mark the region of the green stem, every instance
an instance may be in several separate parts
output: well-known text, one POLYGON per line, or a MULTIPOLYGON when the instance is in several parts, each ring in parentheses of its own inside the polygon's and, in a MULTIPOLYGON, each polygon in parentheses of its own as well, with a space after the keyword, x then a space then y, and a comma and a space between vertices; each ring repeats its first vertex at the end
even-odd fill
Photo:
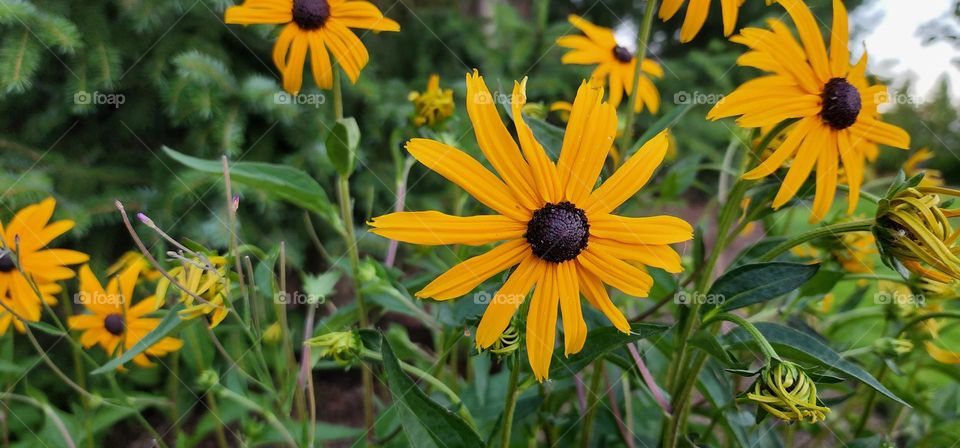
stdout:
POLYGON ((821 237, 828 236, 834 236, 842 233, 864 231, 870 231, 875 223, 873 219, 861 220, 841 223, 820 227, 803 233, 793 237, 774 247, 762 257, 758 260, 762 262, 767 262, 771 261, 781 254, 794 247, 821 237))
MULTIPOLYGON (((876 389, 870 388, 868 394, 867 401, 864 407, 864 411, 861 416, 852 433, 853 438, 857 438, 864 430, 869 419, 872 414, 872 409, 876 401, 877 395, 876 389)), ((882 363, 876 376, 875 375, 876 380, 881 382, 887 371, 887 364, 882 363)))
POLYGON ((780 361, 780 357, 770 343, 752 323, 741 316, 731 313, 724 312, 719 314, 708 315, 703 321, 702 325, 705 326, 713 322, 722 320, 734 323, 749 333, 757 343, 761 351, 764 355, 766 359, 766 363, 769 363, 771 359, 780 361))
POLYGON ((604 375, 604 368, 603 359, 601 358, 594 363, 594 370, 588 392, 588 405, 581 434, 581 448, 588 448, 591 446, 592 432, 596 411, 603 394, 601 390, 601 386, 604 375))
POLYGON ((240 395, 225 387, 218 385, 218 394, 222 397, 229 400, 250 411, 256 412, 260 413, 275 430, 282 436, 287 445, 294 447, 298 446, 293 436, 276 416, 273 412, 264 409, 256 403, 240 395))
POLYGON ((517 390, 519 374, 519 365, 516 356, 511 356, 509 381, 505 407, 503 415, 501 438, 501 448, 509 448, 515 408, 518 396, 518 390, 517 390))
POLYGON ((628 98, 627 105, 627 114, 625 126, 620 147, 625 151, 630 148, 631 141, 633 137, 633 129, 636 113, 634 107, 635 97, 639 95, 638 85, 641 78, 642 66, 642 62, 645 58, 648 50, 648 44, 651 33, 653 18, 656 10, 657 0, 647 0, 643 18, 638 35, 635 55, 636 61, 635 69, 632 84, 633 88, 631 97, 628 98))

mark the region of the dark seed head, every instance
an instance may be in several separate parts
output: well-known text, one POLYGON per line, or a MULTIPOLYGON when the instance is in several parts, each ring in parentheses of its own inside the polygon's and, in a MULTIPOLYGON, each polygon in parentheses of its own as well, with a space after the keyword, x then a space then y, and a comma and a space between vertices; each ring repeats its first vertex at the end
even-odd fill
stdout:
POLYGON ((856 88, 849 83, 843 78, 832 78, 827 82, 821 95, 822 99, 822 107, 821 116, 825 123, 838 130, 846 129, 855 123, 862 106, 860 94, 856 88))
POLYGON ((104 321, 104 328, 110 333, 116 336, 119 336, 123 334, 125 327, 124 318, 119 314, 109 314, 104 321))
POLYGON ((327 0, 294 0, 293 5, 293 20, 302 30, 314 30, 322 27, 330 15, 330 8, 327 0))
POLYGON ((585 212, 569 202, 561 202, 557 204, 548 203, 542 208, 534 212, 532 219, 528 223, 527 231, 524 236, 530 245, 533 253, 543 260, 559 263, 576 258, 583 249, 587 247, 589 232, 589 226, 585 212))
POLYGON ((11 254, 7 251, 0 251, 0 272, 10 272, 17 268, 16 267, 11 254))
POLYGON ((613 50, 613 53, 616 59, 621 62, 626 63, 630 62, 633 58, 633 56, 629 50, 619 45, 616 45, 613 50))

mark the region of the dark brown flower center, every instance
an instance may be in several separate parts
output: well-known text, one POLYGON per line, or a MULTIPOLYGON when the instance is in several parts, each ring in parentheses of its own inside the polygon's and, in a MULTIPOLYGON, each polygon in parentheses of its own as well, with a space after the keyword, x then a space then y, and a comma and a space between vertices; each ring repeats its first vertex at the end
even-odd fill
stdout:
POLYGON ((10 252, 3 250, 0 253, 0 272, 10 272, 17 268, 13 260, 13 258, 10 252))
POLYGON ((843 78, 832 78, 827 82, 821 95, 822 101, 822 105, 821 116, 825 123, 838 130, 845 129, 853 125, 856 121, 862 106, 860 94, 858 90, 843 78))
POLYGON ((119 314, 108 314, 104 320, 104 328, 110 333, 116 336, 120 336, 124 333, 125 325, 123 317, 119 314))
POLYGON ((530 245, 533 253, 541 259, 552 262, 559 263, 576 258, 583 249, 587 247, 589 232, 589 226, 585 212, 571 203, 566 201, 556 204, 548 203, 542 208, 534 212, 524 236, 530 245))
POLYGON ((633 58, 632 53, 626 48, 619 45, 616 45, 613 50, 614 57, 619 61, 625 63, 630 62, 633 58))
POLYGON ((330 15, 330 8, 327 0, 294 0, 293 5, 293 20, 302 30, 314 30, 322 27, 330 15))

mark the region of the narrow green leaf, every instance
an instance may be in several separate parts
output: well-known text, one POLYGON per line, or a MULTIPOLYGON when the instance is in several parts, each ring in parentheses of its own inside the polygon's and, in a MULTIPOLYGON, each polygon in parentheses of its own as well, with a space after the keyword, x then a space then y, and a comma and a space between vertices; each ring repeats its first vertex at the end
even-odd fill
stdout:
POLYGON ((668 330, 666 325, 643 323, 636 323, 631 325, 631 332, 626 334, 611 326, 599 328, 589 332, 587 336, 588 344, 578 353, 565 358, 562 347, 555 351, 551 365, 550 378, 559 379, 569 377, 577 373, 598 358, 605 355, 618 348, 641 339, 657 336, 668 330))
POLYGON ((483 443, 479 435, 460 417, 431 399, 402 371, 399 362, 385 337, 381 342, 381 351, 387 382, 393 396, 394 403, 400 410, 402 427, 407 434, 418 434, 413 442, 419 445, 432 443, 432 445, 443 447, 481 447, 483 443))
MULTIPOLYGON (((763 335, 776 349, 782 355, 801 362, 825 367, 832 372, 843 373, 864 383, 890 398, 906 406, 910 406, 884 386, 861 367, 846 360, 832 349, 810 335, 779 324, 764 322, 754 324, 763 335)), ((746 332, 739 328, 726 335, 731 345, 746 346, 754 343, 752 337, 746 332)))
POLYGON ((729 271, 716 280, 708 293, 708 297, 716 298, 721 310, 728 311, 773 299, 798 288, 817 273, 820 265, 814 265, 783 262, 769 262, 744 265, 729 271))
MULTIPOLYGON (((284 200, 307 210, 315 212, 338 231, 342 230, 342 224, 339 218, 337 208, 331 204, 327 195, 319 183, 303 171, 289 166, 256 162, 235 162, 230 164, 230 175, 232 181, 252 187, 277 199, 284 200)), ((222 162, 218 160, 204 160, 181 153, 168 147, 163 147, 164 152, 175 160, 186 166, 199 171, 212 174, 223 174, 222 162)))
POLYGON ((349 176, 354 170, 356 155, 360 139, 360 131, 356 121, 353 117, 348 117, 337 121, 326 140, 326 147, 328 156, 332 164, 341 176, 349 176))
POLYGON ((175 329, 183 322, 180 318, 178 312, 183 309, 183 304, 178 304, 171 308, 156 327, 132 347, 120 356, 112 359, 100 367, 89 373, 95 375, 113 371, 118 367, 130 361, 135 357, 151 346, 155 344, 165 337, 175 329))

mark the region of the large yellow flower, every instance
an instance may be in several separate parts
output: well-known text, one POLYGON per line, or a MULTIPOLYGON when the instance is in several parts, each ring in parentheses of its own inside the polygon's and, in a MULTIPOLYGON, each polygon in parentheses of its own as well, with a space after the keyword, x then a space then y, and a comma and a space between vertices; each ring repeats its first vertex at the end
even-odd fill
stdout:
POLYGON ((831 207, 837 188, 841 163, 849 186, 848 214, 855 209, 863 179, 865 160, 877 143, 907 149, 910 136, 900 128, 880 121, 876 105, 886 99, 886 86, 869 84, 865 77, 866 55, 853 67, 849 62, 847 13, 841 1, 835 0, 829 59, 815 18, 801 0, 780 0, 798 29, 802 46, 784 24, 777 20, 768 20, 770 29, 747 28, 731 39, 752 49, 738 59, 738 64, 763 70, 771 74, 744 83, 711 110, 707 118, 714 119, 739 115, 737 122, 740 126, 751 128, 773 125, 789 119, 799 120, 788 132, 785 141, 757 167, 743 176, 748 179, 757 179, 770 175, 793 156, 793 162, 772 205, 778 209, 795 196, 816 165, 816 187, 811 222, 821 221, 831 207))
POLYGON ((377 31, 400 31, 399 23, 384 17, 377 7, 367 1, 327 0, 246 0, 242 5, 227 8, 224 22, 234 24, 285 24, 274 47, 273 57, 275 65, 282 72, 284 89, 291 93, 298 93, 302 84, 304 66, 308 49, 310 53, 310 62, 315 82, 320 89, 330 89, 332 85, 332 69, 328 54, 328 49, 343 68, 350 80, 355 83, 369 58, 368 52, 362 42, 349 28, 356 28, 377 31))
POLYGON ((372 232, 402 242, 430 245, 483 245, 505 240, 488 252, 466 260, 447 271, 417 293, 418 297, 445 301, 465 295, 492 276, 514 266, 518 266, 491 300, 477 329, 476 345, 487 349, 499 339, 530 290, 536 285, 526 318, 526 343, 529 361, 535 376, 542 381, 548 374, 555 337, 558 306, 563 318, 565 354, 577 353, 583 347, 587 331, 580 304, 580 292, 622 332, 631 331, 625 316, 613 305, 603 284, 608 284, 632 296, 646 297, 654 281, 641 267, 646 264, 675 273, 682 270, 679 254, 668 245, 692 239, 692 226, 677 217, 665 216, 630 218, 611 214, 645 185, 663 159, 668 147, 666 130, 653 138, 598 187, 594 187, 616 134, 617 118, 614 107, 602 101, 603 89, 583 82, 575 99, 557 163, 551 161, 522 118, 526 80, 515 84, 511 104, 514 123, 519 137, 519 147, 502 122, 483 78, 475 71, 467 77, 467 110, 480 148, 499 177, 463 151, 433 140, 413 139, 405 147, 420 162, 461 187, 498 214, 460 217, 434 211, 394 213, 371 220, 372 232))
POLYGON ((16 317, 35 322, 40 319, 42 303, 27 278, 33 280, 41 293, 44 303, 56 304, 55 295, 62 290, 55 282, 75 277, 75 271, 67 266, 88 261, 87 255, 77 251, 65 249, 45 249, 49 242, 73 228, 74 222, 70 220, 50 221, 55 208, 55 199, 48 198, 40 202, 23 208, 5 225, 0 222, 0 234, 4 238, 0 247, 0 299, 6 307, 0 307, 0 335, 4 334, 12 321, 19 331, 24 332, 23 323, 16 317), (16 316, 9 314, 8 307, 16 316))
MULTIPOLYGON (((636 57, 628 50, 618 44, 611 29, 595 25, 576 15, 570 15, 569 22, 582 31, 584 35, 561 36, 557 41, 557 45, 574 50, 563 55, 562 60, 563 64, 597 65, 590 78, 602 81, 609 78, 609 101, 615 108, 619 106, 624 93, 632 95, 634 88, 633 83, 636 67, 636 57)), ((646 106, 653 113, 658 113, 660 102, 659 93, 648 76, 641 74, 637 85, 639 92, 634 99, 634 110, 639 113, 646 106)), ((640 65, 643 73, 659 78, 663 78, 663 70, 658 63, 650 59, 644 59, 640 65)))
MULTIPOLYGON (((145 263, 132 263, 118 275, 109 280, 106 290, 86 264, 80 270, 80 301, 91 314, 81 314, 68 317, 68 326, 72 329, 82 331, 80 342, 86 349, 98 344, 110 356, 120 356, 124 351, 129 350, 159 325, 161 319, 147 316, 157 311, 164 303, 153 296, 147 297, 132 305, 133 296, 138 277, 145 263)), ((165 337, 133 358, 134 363, 143 367, 149 367, 153 365, 147 356, 163 356, 182 347, 182 340, 170 337, 165 337)))

